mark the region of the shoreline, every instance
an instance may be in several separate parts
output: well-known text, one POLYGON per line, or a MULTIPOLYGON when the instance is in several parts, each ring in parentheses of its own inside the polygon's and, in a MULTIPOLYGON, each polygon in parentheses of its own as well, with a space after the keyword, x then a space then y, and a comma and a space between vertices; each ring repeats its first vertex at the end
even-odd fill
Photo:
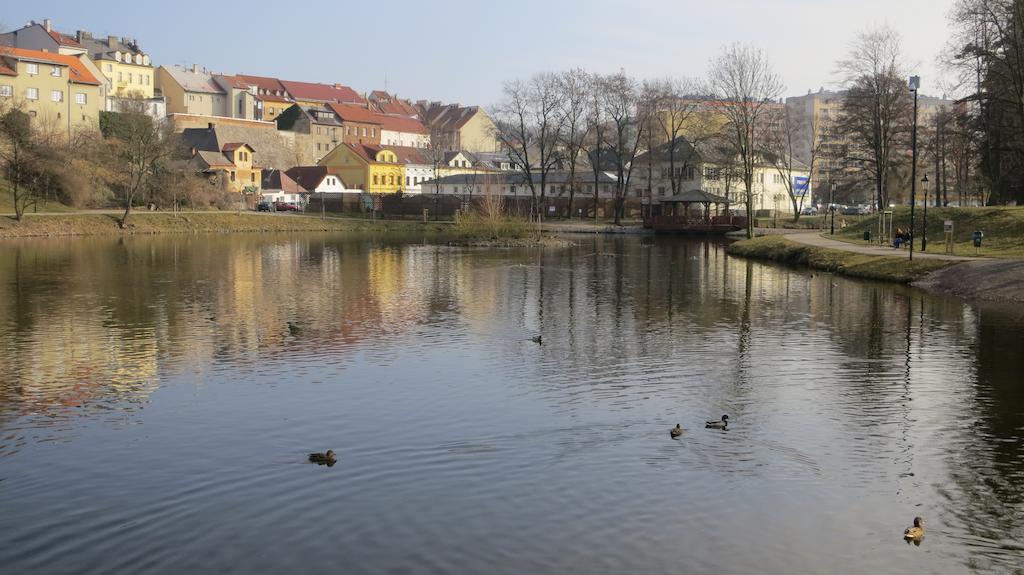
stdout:
POLYGON ((27 214, 22 222, 18 222, 11 216, 0 217, 0 239, 29 239, 67 237, 148 235, 194 233, 319 232, 346 232, 397 231, 442 232, 451 230, 451 223, 402 220, 371 220, 330 217, 323 219, 316 215, 238 213, 234 212, 137 212, 130 216, 127 228, 123 229, 118 226, 119 213, 27 214))
POLYGON ((1024 260, 974 260, 916 259, 911 262, 905 257, 871 255, 799 243, 778 235, 773 235, 735 242, 726 249, 730 255, 805 267, 848 277, 900 283, 934 294, 952 296, 981 302, 1002 303, 1024 303, 1024 260))

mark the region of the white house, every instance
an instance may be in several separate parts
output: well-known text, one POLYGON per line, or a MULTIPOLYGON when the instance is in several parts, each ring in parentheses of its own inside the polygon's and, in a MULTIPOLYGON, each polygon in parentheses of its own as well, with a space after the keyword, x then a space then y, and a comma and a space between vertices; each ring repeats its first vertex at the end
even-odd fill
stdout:
POLYGON ((361 189, 351 188, 345 184, 340 175, 332 168, 325 166, 295 166, 284 173, 295 182, 301 191, 303 201, 312 195, 337 195, 345 193, 362 193, 361 189))

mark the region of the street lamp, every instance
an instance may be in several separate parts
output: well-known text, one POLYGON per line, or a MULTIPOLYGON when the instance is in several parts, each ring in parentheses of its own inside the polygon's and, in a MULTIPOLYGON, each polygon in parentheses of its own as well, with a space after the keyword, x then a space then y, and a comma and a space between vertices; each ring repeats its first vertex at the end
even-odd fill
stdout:
POLYGON ((837 189, 837 182, 833 181, 830 184, 830 198, 829 207, 831 214, 831 228, 830 235, 834 235, 835 223, 835 211, 836 207, 834 202, 836 189, 837 189))
POLYGON ((924 209, 923 218, 922 241, 921 251, 926 253, 927 247, 927 219, 928 197, 928 185, 929 181, 927 172, 921 180, 924 193, 924 209))
POLYGON ((912 182, 911 199, 911 217, 910 230, 909 253, 909 259, 913 260, 913 248, 915 233, 915 218, 916 188, 917 178, 916 174, 917 162, 917 138, 918 116, 918 93, 920 85, 920 76, 912 76, 909 80, 909 88, 914 93, 913 110, 912 149, 912 171, 911 178, 912 182))

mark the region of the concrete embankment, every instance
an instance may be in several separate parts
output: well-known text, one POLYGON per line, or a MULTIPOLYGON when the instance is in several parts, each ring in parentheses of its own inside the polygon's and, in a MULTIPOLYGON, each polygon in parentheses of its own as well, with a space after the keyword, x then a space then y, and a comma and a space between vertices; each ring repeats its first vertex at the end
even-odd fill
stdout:
POLYGON ((309 216, 293 214, 269 214, 217 212, 152 213, 143 212, 131 215, 124 230, 118 225, 120 214, 102 213, 85 213, 61 215, 27 215, 20 223, 12 218, 0 217, 0 238, 19 238, 73 236, 136 235, 174 233, 296 232, 319 231, 438 231, 450 229, 450 224, 389 220, 379 221, 309 216))

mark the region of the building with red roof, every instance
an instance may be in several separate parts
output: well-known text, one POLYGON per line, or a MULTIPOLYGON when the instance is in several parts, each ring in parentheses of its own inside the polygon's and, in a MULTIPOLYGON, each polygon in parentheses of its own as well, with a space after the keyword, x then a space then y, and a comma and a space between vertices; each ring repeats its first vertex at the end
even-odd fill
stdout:
POLYGON ((289 97, 297 103, 309 106, 323 105, 329 103, 345 103, 364 104, 365 100, 351 88, 337 83, 332 85, 292 81, 280 81, 289 97))

